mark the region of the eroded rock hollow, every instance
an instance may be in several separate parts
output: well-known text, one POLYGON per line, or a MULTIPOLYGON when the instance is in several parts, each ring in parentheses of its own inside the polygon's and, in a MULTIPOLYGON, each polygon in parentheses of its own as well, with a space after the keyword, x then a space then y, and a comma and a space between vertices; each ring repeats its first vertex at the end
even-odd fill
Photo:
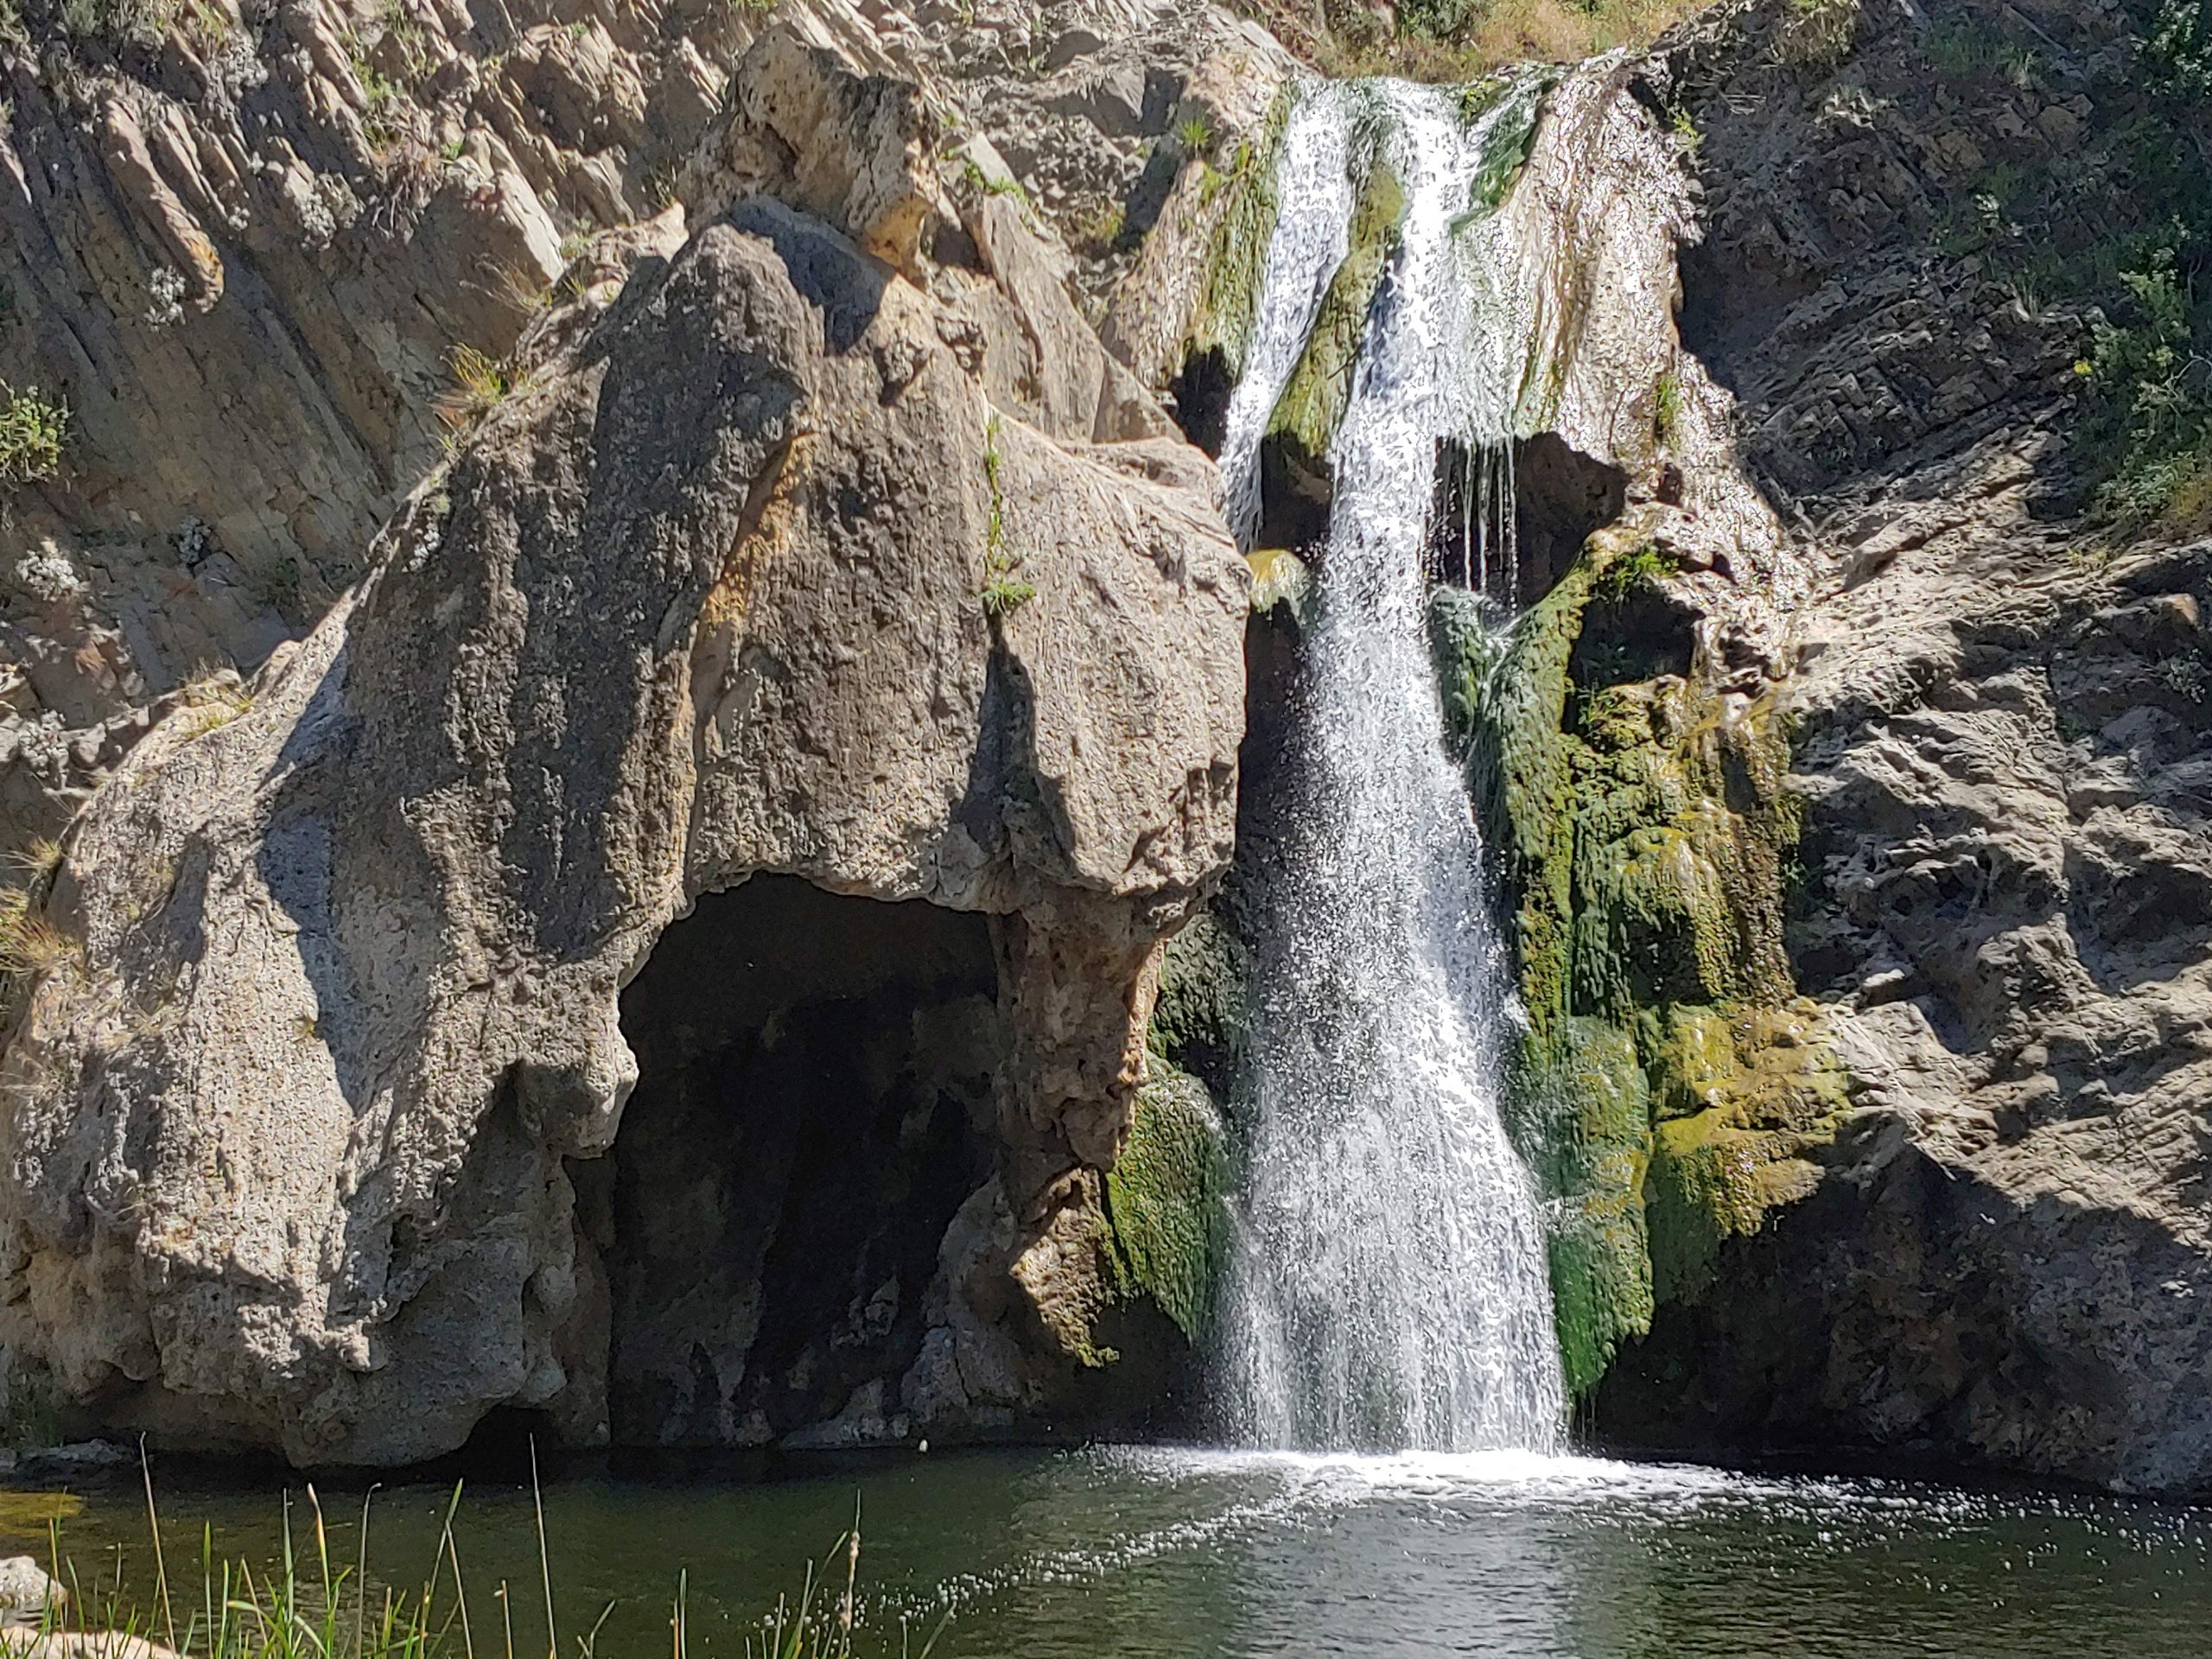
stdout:
POLYGON ((752 1443, 830 1422, 861 1439, 912 1426, 985 1429, 1041 1414, 1108 1359, 1093 1331, 1116 1298, 1103 1185, 1128 1133, 1160 946, 1226 862, 1231 839, 1248 575, 1219 525, 1209 467, 1099 346, 1047 270, 1048 249, 1004 196, 947 194, 941 125, 915 87, 772 32, 749 54, 690 180, 692 226, 542 321, 501 398, 393 517, 367 580, 232 702, 187 711, 141 741, 73 830, 45 911, 74 944, 34 992, 6 1060, 13 1109, 4 1198, 7 1347, 67 1408, 108 1426, 279 1449, 299 1463, 404 1462, 453 1449, 495 1408, 537 1413, 569 1440, 752 1443), (723 1299, 703 1324, 685 1297, 723 1299))

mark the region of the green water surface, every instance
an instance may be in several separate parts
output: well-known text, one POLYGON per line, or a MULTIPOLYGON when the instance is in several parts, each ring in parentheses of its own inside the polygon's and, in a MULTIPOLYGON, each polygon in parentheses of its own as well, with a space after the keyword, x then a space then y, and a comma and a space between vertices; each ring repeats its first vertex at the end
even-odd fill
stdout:
MULTIPOLYGON (((1795 1659, 1897 1655, 2154 1658, 2212 1654, 2211 1512, 2092 1497, 1985 1491, 1878 1480, 1756 1477, 1693 1467, 1512 1454, 1323 1459, 1214 1452, 1107 1448, 936 1454, 741 1481, 719 1468, 661 1465, 652 1477, 569 1469, 547 1479, 544 1508, 562 1655, 569 1659, 596 1623, 595 1654, 623 1659, 669 1654, 671 1604, 683 1573, 690 1654, 742 1655, 762 1612, 861 1515, 862 1651, 898 1653, 901 1618, 919 1633, 952 1615, 935 1651, 951 1659, 1132 1659, 1138 1656, 1382 1655, 1562 1656, 1575 1659, 1795 1659)), ((469 1481, 454 1524, 479 1654, 503 1652, 501 1581, 519 1654, 547 1651, 534 1510, 526 1478, 469 1481)), ((302 1550, 312 1530, 300 1478, 211 1478, 156 1462, 178 1612, 198 1596, 200 1526, 212 1526, 216 1553, 275 1561, 286 1487, 302 1550)), ((84 1507, 61 1523, 62 1548, 88 1595, 117 1579, 139 1600, 152 1583, 143 1497, 135 1470, 79 1488, 84 1507)), ((382 1487, 370 1497, 370 1584, 417 1589, 436 1549, 449 1486, 382 1487)), ((359 1550, 362 1485, 321 1486, 331 1554, 349 1562, 359 1550)), ((48 1550, 36 1504, 0 1503, 0 1548, 48 1550)))

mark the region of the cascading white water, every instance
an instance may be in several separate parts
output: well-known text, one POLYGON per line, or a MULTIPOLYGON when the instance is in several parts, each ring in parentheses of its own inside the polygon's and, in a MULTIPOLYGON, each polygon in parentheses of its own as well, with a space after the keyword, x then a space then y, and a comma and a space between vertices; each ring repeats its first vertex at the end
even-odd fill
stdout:
POLYGON ((1342 85, 1321 82, 1306 92, 1286 122, 1277 160, 1276 188, 1281 208, 1270 244, 1246 365, 1230 400, 1219 467, 1224 492, 1224 511, 1233 532, 1247 547, 1258 530, 1262 503, 1256 452, 1270 416, 1293 373, 1332 275, 1346 253, 1354 195, 1342 85))
POLYGON ((1223 1322, 1233 1431, 1249 1444, 1316 1448, 1541 1449, 1557 1443, 1564 1407, 1539 1203, 1498 1110, 1513 998, 1480 875, 1478 836, 1460 775, 1446 753, 1441 709, 1425 630, 1425 550, 1441 438, 1493 448, 1506 440, 1533 325, 1517 250, 1470 202, 1489 149, 1537 93, 1526 86, 1471 124, 1449 91, 1374 81, 1312 87, 1286 125, 1280 200, 1247 372, 1232 406, 1224 484, 1243 534, 1257 521, 1256 439, 1312 326, 1317 296, 1343 252, 1353 191, 1344 173, 1378 147, 1408 197, 1400 245, 1371 318, 1347 410, 1329 454, 1335 494, 1306 664, 1289 827, 1260 925, 1251 1052, 1240 1103, 1250 1143, 1223 1322))

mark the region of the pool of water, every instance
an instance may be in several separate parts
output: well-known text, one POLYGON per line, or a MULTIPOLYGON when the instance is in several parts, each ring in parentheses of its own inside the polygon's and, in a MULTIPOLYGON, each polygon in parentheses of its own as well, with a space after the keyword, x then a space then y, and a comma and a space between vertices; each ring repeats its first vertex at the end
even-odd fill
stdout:
MULTIPOLYGON (((643 1478, 569 1470, 547 1480, 543 1508, 563 1659, 597 1622, 595 1654, 614 1659, 669 1654, 671 1610, 682 1573, 690 1653, 742 1655, 762 1612, 861 1516, 861 1619, 878 1649, 897 1654, 901 1619, 919 1632, 951 1616, 935 1651, 951 1659, 1087 1659, 1298 1654, 1546 1656, 1548 1659, 1811 1659, 1857 1655, 2200 1656, 2212 1648, 2212 1510, 1871 1479, 1752 1476, 1693 1466, 1511 1455, 1317 1458, 1151 1448, 941 1453, 742 1482, 703 1471, 643 1478)), ((527 1481, 471 1481, 454 1525, 480 1652, 500 1653, 503 1580, 518 1654, 546 1651, 535 1513, 527 1481)), ((270 1563, 278 1553, 285 1479, 214 1479, 156 1466, 177 1609, 199 1598, 201 1526, 212 1527, 215 1553, 270 1563)), ((152 1583, 144 1503, 134 1471, 86 1487, 62 1505, 61 1546, 91 1597, 119 1576, 129 1599, 144 1600, 152 1583)), ((370 1504, 369 1582, 416 1589, 436 1554, 449 1486, 378 1488, 370 1504)), ((348 1563, 359 1554, 362 1488, 321 1490, 331 1555, 348 1563)), ((43 1498, 0 1499, 0 1548, 46 1550, 43 1498)), ((304 1553, 313 1533, 303 1483, 290 1484, 295 1533, 304 1553)))

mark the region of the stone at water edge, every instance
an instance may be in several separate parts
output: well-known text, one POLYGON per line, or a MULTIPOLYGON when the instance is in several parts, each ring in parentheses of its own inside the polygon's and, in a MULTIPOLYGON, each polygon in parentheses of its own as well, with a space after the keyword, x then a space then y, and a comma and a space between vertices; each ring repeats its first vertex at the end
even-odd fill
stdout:
POLYGON ((66 1590, 44 1570, 34 1556, 24 1554, 0 1559, 0 1622, 11 1625, 38 1624, 51 1612, 58 1616, 66 1607, 68 1599, 66 1590))

